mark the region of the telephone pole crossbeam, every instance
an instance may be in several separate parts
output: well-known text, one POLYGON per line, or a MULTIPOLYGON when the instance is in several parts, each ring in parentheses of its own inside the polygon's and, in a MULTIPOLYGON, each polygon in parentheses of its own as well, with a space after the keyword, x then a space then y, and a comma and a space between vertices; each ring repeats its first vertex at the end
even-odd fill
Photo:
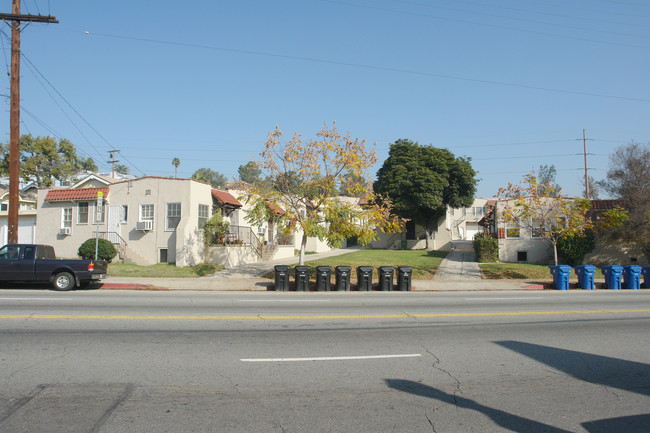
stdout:
POLYGON ((11 21, 12 35, 11 53, 10 106, 10 134, 9 181, 8 234, 8 243, 18 243, 18 225, 19 205, 20 151, 19 145, 20 135, 20 60, 20 27, 22 22, 59 23, 54 16, 29 15, 21 15, 20 10, 20 0, 12 0, 12 14, 0 13, 0 18, 6 22, 11 21))

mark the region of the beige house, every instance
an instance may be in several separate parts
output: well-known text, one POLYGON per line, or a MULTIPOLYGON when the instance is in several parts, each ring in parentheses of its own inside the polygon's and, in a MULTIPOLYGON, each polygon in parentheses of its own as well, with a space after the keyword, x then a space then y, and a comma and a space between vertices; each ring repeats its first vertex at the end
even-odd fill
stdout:
MULTIPOLYGON (((447 208, 444 217, 439 219, 435 228, 431 231, 428 244, 430 250, 443 251, 451 251, 453 241, 462 240, 472 240, 475 234, 485 230, 479 223, 487 212, 488 205, 495 201, 491 199, 476 198, 470 208, 447 208)), ((425 228, 411 221, 407 221, 404 232, 394 234, 378 233, 379 239, 371 244, 372 248, 395 249, 426 249, 427 244, 425 228)))
POLYGON ((39 190, 38 201, 37 242, 54 245, 59 257, 75 257, 81 243, 98 234, 115 244, 124 262, 145 265, 160 263, 175 263, 179 266, 193 265, 203 261, 204 249, 199 226, 210 218, 213 204, 210 185, 190 179, 147 177, 110 183, 105 179, 91 175, 71 188, 47 189, 39 190))
MULTIPOLYGON (((302 232, 283 235, 279 233, 272 218, 261 226, 252 226, 245 218, 247 207, 238 198, 242 191, 213 189, 209 184, 190 179, 159 177, 147 177, 125 180, 118 180, 91 174, 69 188, 39 189, 37 203, 36 242, 53 245, 59 257, 76 257, 79 246, 86 240, 98 236, 111 241, 118 251, 118 258, 127 263, 146 265, 161 263, 174 263, 180 267, 194 265, 206 261, 230 267, 263 259, 275 259, 293 256, 296 243, 302 232), (220 212, 229 225, 229 233, 224 239, 224 245, 205 248, 202 227, 215 212, 220 212)), ((316 239, 309 239, 308 251, 326 251, 330 247, 316 239)), ((284 212, 281 208, 275 212, 284 212)))

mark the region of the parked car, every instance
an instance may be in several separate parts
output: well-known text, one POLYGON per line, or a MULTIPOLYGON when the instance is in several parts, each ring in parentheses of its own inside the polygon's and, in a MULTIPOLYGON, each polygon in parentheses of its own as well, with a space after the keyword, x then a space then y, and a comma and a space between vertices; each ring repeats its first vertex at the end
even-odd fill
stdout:
POLYGON ((0 282, 10 281, 51 283, 55 290, 65 291, 78 287, 83 287, 92 282, 97 281, 106 277, 108 265, 106 261, 98 260, 57 259, 53 247, 48 245, 26 244, 9 244, 0 248, 0 282))

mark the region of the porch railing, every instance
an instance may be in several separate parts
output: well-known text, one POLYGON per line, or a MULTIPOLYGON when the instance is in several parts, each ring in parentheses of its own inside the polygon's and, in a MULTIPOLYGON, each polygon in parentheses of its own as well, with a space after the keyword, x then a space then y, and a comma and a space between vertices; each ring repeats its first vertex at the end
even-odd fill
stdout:
POLYGON ((247 227, 231 225, 229 227, 229 232, 225 239, 225 242, 230 244, 239 243, 251 246, 256 253, 261 257, 262 255, 262 243, 251 227, 247 227))

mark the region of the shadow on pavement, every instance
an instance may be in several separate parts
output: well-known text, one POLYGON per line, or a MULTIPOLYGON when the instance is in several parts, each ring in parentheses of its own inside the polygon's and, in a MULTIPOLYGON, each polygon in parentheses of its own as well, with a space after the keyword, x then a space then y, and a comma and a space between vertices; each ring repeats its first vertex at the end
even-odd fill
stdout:
POLYGON ((386 379, 385 381, 390 388, 416 395, 438 400, 460 408, 472 410, 479 412, 487 416, 500 426, 511 431, 522 432, 568 433, 569 431, 536 421, 483 405, 473 400, 456 395, 450 394, 427 385, 408 380, 396 379, 386 379))
POLYGON ((650 396, 650 364, 643 363, 587 353, 528 343, 513 341, 497 341, 496 344, 528 357, 586 382, 629 391, 644 395, 650 396))

